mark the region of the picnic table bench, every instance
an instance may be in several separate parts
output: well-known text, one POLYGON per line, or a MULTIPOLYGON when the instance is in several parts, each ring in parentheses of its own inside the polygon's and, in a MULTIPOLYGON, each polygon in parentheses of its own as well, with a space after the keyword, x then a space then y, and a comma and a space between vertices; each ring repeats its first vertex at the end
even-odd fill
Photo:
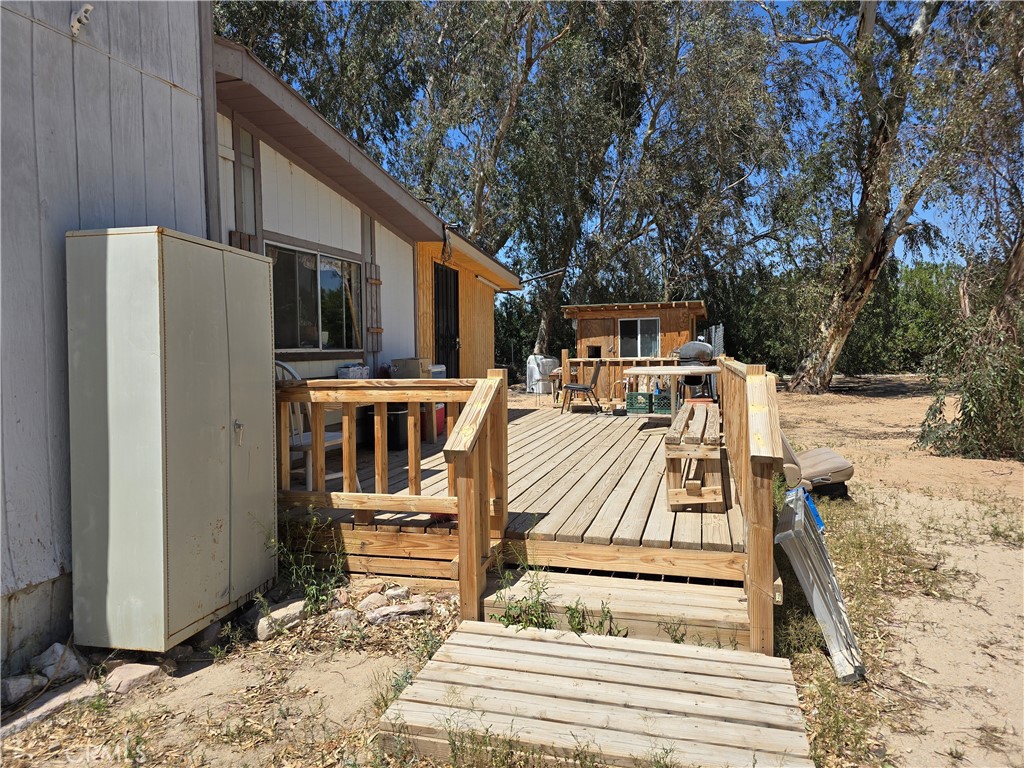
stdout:
POLYGON ((718 404, 698 402, 684 404, 673 420, 665 438, 666 480, 670 507, 675 511, 682 511, 686 506, 705 505, 705 512, 725 512, 722 472, 722 443, 720 410, 718 404))

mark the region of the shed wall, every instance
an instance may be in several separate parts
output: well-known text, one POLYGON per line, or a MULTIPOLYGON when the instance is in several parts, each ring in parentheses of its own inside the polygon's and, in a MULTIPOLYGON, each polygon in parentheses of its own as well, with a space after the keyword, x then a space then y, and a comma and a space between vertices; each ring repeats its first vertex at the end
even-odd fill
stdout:
POLYGON ((618 319, 652 318, 657 317, 660 321, 660 345, 659 356, 669 356, 672 350, 694 338, 696 330, 696 315, 684 309, 662 309, 660 310, 622 310, 606 315, 587 315, 578 319, 576 330, 577 345, 576 356, 581 357, 588 357, 587 346, 601 346, 601 357, 619 357, 618 326, 618 319))
POLYGON ((44 644, 67 637, 70 609, 70 499, 68 429, 66 273, 64 235, 68 230, 156 224, 200 236, 207 236, 199 55, 200 27, 196 2, 95 2, 90 22, 72 39, 69 24, 73 3, 0 2, 2 165, 0 196, 3 262, 0 295, 2 338, 0 478, 2 489, 2 653, 4 673, 19 667, 44 644))
POLYGON ((406 358, 416 356, 416 314, 415 269, 413 246, 376 221, 375 226, 375 256, 380 269, 382 283, 380 287, 381 292, 382 346, 379 358, 383 364, 397 358, 406 358))

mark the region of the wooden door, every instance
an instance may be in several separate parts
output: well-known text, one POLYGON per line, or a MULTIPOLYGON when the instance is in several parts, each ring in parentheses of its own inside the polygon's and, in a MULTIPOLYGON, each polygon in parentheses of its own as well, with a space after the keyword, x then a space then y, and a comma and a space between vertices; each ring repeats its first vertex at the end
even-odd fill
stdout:
POLYGON ((446 365, 446 376, 450 378, 458 378, 461 372, 460 365, 459 308, 459 288, 457 271, 439 263, 434 263, 434 300, 435 328, 434 363, 446 365))

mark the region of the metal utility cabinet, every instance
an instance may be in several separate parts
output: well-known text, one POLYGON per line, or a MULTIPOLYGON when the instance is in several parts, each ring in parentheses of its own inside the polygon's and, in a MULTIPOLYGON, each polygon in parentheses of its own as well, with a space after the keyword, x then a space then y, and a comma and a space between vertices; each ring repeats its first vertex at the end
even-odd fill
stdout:
POLYGON ((167 650, 232 610, 274 579, 276 564, 272 543, 276 535, 271 262, 264 257, 156 227, 67 233, 67 260, 70 424, 71 430, 72 563, 75 641, 83 645, 156 651, 167 650))

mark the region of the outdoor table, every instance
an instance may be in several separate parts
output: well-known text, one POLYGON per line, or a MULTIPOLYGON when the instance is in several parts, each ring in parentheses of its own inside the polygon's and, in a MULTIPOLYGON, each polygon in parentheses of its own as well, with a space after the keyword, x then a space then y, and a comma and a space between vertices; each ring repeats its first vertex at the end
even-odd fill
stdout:
POLYGON ((641 366, 628 368, 622 373, 626 376, 647 376, 660 377, 667 376, 670 380, 671 418, 674 422, 677 410, 675 395, 678 379, 687 376, 700 376, 720 373, 721 369, 717 366, 693 365, 681 365, 677 366, 653 366, 645 367, 641 366))

